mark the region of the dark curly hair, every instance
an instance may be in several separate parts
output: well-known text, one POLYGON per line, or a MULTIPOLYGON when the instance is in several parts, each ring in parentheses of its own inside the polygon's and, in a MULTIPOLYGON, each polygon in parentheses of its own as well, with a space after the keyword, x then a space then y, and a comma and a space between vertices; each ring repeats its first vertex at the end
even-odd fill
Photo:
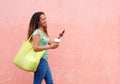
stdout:
MULTIPOLYGON (((39 26, 40 16, 44 14, 45 16, 45 13, 41 12, 35 12, 31 18, 29 25, 28 32, 28 37, 27 38, 28 40, 31 35, 35 30, 35 29, 39 28, 39 26)), ((47 28, 46 26, 44 29, 44 31, 48 36, 47 28)), ((31 42, 31 39, 30 40, 31 42)))

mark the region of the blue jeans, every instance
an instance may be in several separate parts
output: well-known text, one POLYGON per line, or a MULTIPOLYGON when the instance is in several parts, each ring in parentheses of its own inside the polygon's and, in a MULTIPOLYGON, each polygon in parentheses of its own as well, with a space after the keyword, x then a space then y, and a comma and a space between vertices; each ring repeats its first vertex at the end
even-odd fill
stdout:
POLYGON ((45 59, 41 58, 41 59, 36 72, 34 72, 34 79, 33 84, 41 84, 43 79, 45 80, 46 84, 53 84, 52 74, 51 73, 50 68, 48 63, 45 59))

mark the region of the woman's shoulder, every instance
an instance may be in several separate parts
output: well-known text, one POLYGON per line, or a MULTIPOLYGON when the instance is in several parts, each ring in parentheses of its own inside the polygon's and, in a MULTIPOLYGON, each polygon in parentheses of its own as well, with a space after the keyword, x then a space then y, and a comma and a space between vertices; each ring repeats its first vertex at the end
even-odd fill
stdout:
POLYGON ((35 32, 38 31, 36 32, 42 31, 38 28, 33 31, 35 32))
POLYGON ((37 34, 40 34, 41 32, 41 30, 37 28, 37 30, 36 28, 33 32, 33 36, 37 34))

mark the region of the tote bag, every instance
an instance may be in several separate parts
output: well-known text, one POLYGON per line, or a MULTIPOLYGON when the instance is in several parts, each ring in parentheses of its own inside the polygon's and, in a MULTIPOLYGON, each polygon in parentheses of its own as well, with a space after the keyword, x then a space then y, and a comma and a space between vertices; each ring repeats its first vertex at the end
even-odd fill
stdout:
MULTIPOLYGON (((35 72, 36 71, 41 58, 45 52, 47 50, 39 51, 34 51, 33 46, 31 41, 30 43, 30 40, 32 36, 32 34, 28 40, 23 42, 22 45, 16 55, 13 61, 13 62, 15 65, 23 70, 31 72, 35 72)), ((42 36, 40 35, 41 38, 40 39, 41 41, 42 36)))

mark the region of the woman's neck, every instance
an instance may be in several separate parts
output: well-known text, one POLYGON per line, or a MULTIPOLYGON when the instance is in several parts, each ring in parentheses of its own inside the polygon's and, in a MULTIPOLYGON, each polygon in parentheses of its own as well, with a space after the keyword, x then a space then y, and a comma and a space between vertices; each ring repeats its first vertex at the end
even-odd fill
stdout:
POLYGON ((49 36, 45 33, 44 28, 45 27, 40 26, 39 28, 42 32, 44 35, 49 36))
POLYGON ((39 28, 43 34, 45 34, 44 29, 43 27, 39 27, 39 28))
POLYGON ((39 27, 40 30, 44 31, 44 27, 39 27))

